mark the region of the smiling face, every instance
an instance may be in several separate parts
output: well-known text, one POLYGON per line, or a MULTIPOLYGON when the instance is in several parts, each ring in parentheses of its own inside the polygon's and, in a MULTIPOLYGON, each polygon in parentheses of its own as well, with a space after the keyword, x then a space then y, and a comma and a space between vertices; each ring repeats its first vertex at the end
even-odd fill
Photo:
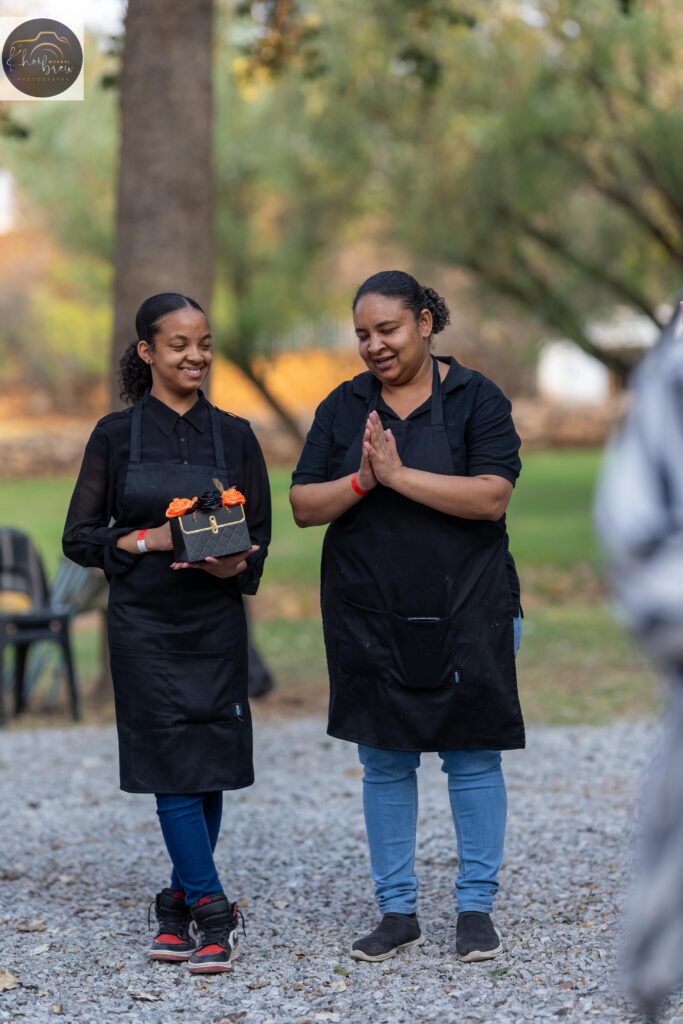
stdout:
POLYGON ((180 397, 189 396, 200 389, 207 376, 212 360, 212 339, 208 323, 204 314, 192 307, 187 306, 171 312, 162 317, 155 326, 155 332, 151 343, 143 340, 138 343, 138 353, 151 367, 153 383, 152 390, 159 398, 165 394, 180 397))
POLYGON ((354 323, 359 345, 359 353, 368 368, 381 382, 394 386, 405 384, 412 380, 424 364, 429 355, 429 341, 432 331, 432 316, 428 309, 423 309, 417 321, 411 310, 406 308, 399 298, 387 297, 373 293, 367 293, 360 298, 353 312, 354 323))

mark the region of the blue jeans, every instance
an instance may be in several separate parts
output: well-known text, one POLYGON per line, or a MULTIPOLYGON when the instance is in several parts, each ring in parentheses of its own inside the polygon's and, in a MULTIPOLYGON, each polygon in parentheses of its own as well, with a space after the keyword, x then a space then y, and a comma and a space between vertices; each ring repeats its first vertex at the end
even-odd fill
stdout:
POLYGON ((184 892, 186 903, 191 904, 196 902, 203 896, 223 892, 214 861, 213 855, 219 834, 222 812, 222 791, 183 795, 169 794, 156 794, 157 811, 164 840, 172 862, 171 889, 184 892))
MULTIPOLYGON (((456 910, 491 912, 498 887, 497 878, 503 856, 507 808, 507 795, 502 771, 500 750, 474 750, 439 751, 443 770, 448 776, 448 788, 458 850, 458 870, 455 880, 456 910)), ((416 771, 420 763, 420 752, 386 750, 359 745, 359 757, 364 769, 363 788, 364 811, 377 904, 382 914, 393 912, 408 914, 416 911, 418 879, 414 871, 418 798, 416 771)), ((521 616, 514 621, 515 655, 521 645, 521 616)))

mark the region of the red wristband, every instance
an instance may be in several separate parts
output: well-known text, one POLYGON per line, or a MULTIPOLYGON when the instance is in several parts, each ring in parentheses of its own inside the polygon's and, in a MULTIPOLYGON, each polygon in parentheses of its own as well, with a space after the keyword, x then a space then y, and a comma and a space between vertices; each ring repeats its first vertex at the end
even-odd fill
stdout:
POLYGON ((353 474, 351 478, 351 485, 354 492, 360 496, 365 496, 369 491, 362 489, 358 483, 356 474, 353 474))
POLYGON ((144 540, 148 532, 148 528, 143 528, 145 529, 140 529, 137 534, 137 540, 139 541, 144 540))

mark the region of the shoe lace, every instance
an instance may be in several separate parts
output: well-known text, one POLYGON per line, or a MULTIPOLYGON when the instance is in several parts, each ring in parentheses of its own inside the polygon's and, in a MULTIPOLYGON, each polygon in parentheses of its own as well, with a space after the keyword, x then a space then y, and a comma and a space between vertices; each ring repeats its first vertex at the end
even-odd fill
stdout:
POLYGON ((230 933, 240 924, 244 935, 246 938, 246 931, 244 915, 237 904, 233 904, 232 919, 228 924, 198 926, 197 948, 208 945, 216 944, 225 947, 228 945, 230 933))
MULTIPOLYGON (((157 927, 157 932, 162 933, 168 932, 176 935, 183 926, 183 921, 176 915, 166 914, 158 909, 156 909, 157 927)), ((148 931, 152 929, 151 914, 152 916, 152 909, 156 907, 156 899, 153 898, 150 902, 148 908, 148 931)))

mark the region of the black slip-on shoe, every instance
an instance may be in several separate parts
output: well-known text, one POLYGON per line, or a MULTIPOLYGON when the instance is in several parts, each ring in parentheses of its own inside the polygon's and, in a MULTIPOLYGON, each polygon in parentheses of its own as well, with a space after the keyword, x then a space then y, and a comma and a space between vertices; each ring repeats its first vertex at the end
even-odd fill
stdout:
POLYGON ((149 958, 156 961, 179 962, 188 960, 196 947, 191 935, 191 915, 182 892, 175 892, 169 888, 165 888, 155 896, 154 907, 158 925, 157 932, 148 953, 149 958))
POLYGON ((501 934, 494 925, 488 913, 473 911, 465 911, 458 915, 456 930, 456 949, 458 960, 465 962, 474 962, 488 960, 498 955, 503 950, 501 934))
POLYGON ((239 956, 238 939, 238 927, 241 920, 244 931, 244 921, 236 903, 230 903, 223 893, 203 897, 189 908, 197 929, 197 937, 196 948, 188 960, 188 970, 192 973, 219 973, 231 970, 232 962, 239 956))
POLYGON ((425 940, 415 914, 388 913, 384 915, 379 925, 368 935, 353 943, 351 954, 353 959, 371 962, 377 962, 385 960, 395 955, 398 951, 421 945, 425 940))

